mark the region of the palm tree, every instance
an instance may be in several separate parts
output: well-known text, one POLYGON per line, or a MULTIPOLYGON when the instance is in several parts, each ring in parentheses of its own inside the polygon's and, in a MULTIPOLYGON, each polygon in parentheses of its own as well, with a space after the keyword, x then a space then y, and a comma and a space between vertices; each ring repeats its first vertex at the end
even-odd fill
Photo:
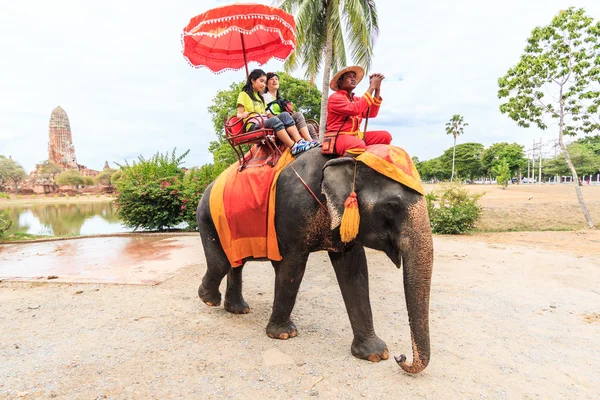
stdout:
POLYGON ((374 43, 379 31, 375 0, 278 0, 280 7, 286 11, 295 14, 296 24, 296 50, 286 61, 284 65, 285 70, 289 72, 301 66, 306 68, 305 76, 312 81, 322 68, 323 74, 321 110, 320 115, 320 135, 322 140, 325 131, 326 115, 330 75, 332 68, 334 73, 347 65, 345 36, 349 41, 349 48, 353 62, 368 70, 371 64, 373 53, 374 43))
POLYGON ((463 118, 460 114, 455 114, 446 124, 446 133, 449 135, 453 135, 454 141, 452 167, 451 182, 453 181, 455 164, 455 160, 456 140, 458 135, 464 134, 464 127, 468 126, 468 123, 465 123, 463 118))

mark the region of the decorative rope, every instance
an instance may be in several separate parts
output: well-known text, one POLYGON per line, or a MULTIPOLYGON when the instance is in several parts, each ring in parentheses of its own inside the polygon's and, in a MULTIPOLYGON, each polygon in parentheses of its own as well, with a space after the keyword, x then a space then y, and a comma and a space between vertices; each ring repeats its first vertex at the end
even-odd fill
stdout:
POLYGON ((254 13, 255 14, 241 14, 223 17, 206 20, 199 23, 193 28, 189 30, 185 33, 192 35, 197 31, 204 25, 243 19, 258 19, 275 20, 279 22, 283 25, 290 30, 295 38, 295 28, 284 19, 282 17, 275 15, 270 15, 254 13))

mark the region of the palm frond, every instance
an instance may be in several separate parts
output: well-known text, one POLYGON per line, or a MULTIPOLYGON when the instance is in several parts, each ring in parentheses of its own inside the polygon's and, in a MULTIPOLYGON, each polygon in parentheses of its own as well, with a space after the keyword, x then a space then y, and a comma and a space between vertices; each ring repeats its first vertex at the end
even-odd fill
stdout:
POLYGON ((342 8, 347 35, 349 39, 349 45, 353 61, 368 70, 371 64, 373 55, 374 43, 379 33, 377 12, 375 4, 373 0, 345 0, 342 4, 342 8))
POLYGON ((299 49, 298 57, 302 60, 302 64, 305 69, 305 76, 308 77, 312 75, 316 75, 320 70, 322 62, 322 55, 324 51, 326 40, 326 16, 322 7, 321 0, 304 0, 298 10, 296 18, 297 24, 297 49, 299 49))
POLYGON ((341 21, 339 2, 333 0, 329 5, 327 12, 328 12, 328 29, 332 32, 333 42, 333 53, 331 69, 333 73, 346 66, 347 62, 346 56, 345 43, 341 21))

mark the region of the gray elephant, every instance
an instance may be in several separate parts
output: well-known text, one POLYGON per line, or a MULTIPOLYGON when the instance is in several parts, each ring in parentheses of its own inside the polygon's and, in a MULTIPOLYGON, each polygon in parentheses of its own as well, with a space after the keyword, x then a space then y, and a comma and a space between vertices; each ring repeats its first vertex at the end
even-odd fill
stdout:
MULTIPOLYGON (((272 261, 276 276, 276 281, 272 315, 265 330, 270 338, 287 339, 297 335, 297 329, 290 317, 305 270, 308 257, 311 252, 327 250, 336 274, 354 335, 351 351, 355 357, 372 361, 386 360, 389 356, 387 345, 375 334, 369 295, 368 270, 364 247, 384 251, 398 268, 404 267, 403 280, 412 340, 413 362, 407 362, 405 355, 395 358, 405 372, 419 373, 429 364, 430 354, 429 323, 429 303, 433 258, 432 236, 425 199, 422 195, 351 158, 332 159, 321 154, 320 149, 313 149, 304 153, 282 170, 276 186, 276 230, 282 261, 272 261), (354 178, 360 216, 359 234, 351 243, 341 242, 339 227, 344 209, 344 202, 351 192, 354 178), (327 213, 311 195, 292 170, 292 165, 326 207, 327 213)), ((242 295, 242 265, 232 269, 224 252, 211 217, 209 202, 212 183, 198 205, 197 220, 207 262, 207 270, 198 291, 201 300, 209 306, 219 306, 221 302, 220 283, 227 274, 227 285, 224 304, 226 310, 233 313, 248 313, 249 307, 242 295)))

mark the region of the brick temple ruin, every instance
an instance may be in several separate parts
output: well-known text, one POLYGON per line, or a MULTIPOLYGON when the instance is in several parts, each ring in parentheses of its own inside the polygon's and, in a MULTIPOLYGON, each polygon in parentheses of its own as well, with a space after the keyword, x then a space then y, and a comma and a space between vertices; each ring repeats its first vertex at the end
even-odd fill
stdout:
MULTIPOLYGON (((62 107, 58 106, 51 113, 49 124, 48 155, 48 162, 56 165, 65 170, 76 170, 83 176, 95 177, 99 172, 78 163, 76 156, 69 119, 67 114, 62 107)), ((63 189, 42 175, 40 171, 44 164, 36 164, 35 170, 31 172, 29 177, 20 189, 25 193, 29 192, 37 194, 59 192, 63 189)), ((109 163, 105 163, 105 170, 109 163)))
POLYGON ((71 169, 75 169, 79 171, 82 176, 89 176, 94 177, 100 172, 90 169, 83 165, 78 164, 72 139, 72 134, 69 120, 67 114, 62 107, 58 106, 52 112, 50 117, 49 128, 48 157, 48 162, 58 165, 66 170, 71 169))
POLYGON ((77 169, 78 165, 76 159, 75 150, 72 141, 72 135, 69 120, 65 111, 59 106, 52 111, 50 118, 49 127, 48 161, 67 169, 77 169))
MULTIPOLYGON (((57 106, 51 113, 49 124, 48 155, 48 163, 56 165, 58 168, 44 170, 45 162, 41 164, 36 164, 34 170, 30 172, 29 177, 22 182, 19 186, 19 193, 24 194, 33 194, 64 193, 75 192, 76 188, 68 186, 59 186, 54 180, 56 176, 65 171, 70 170, 77 170, 82 177, 94 177, 101 172, 89 168, 78 163, 76 156, 69 119, 63 107, 57 106)), ((91 193, 108 193, 113 192, 114 188, 101 185, 86 186, 86 192, 91 193)), ((3 189, 9 192, 15 192, 15 188, 9 184, 5 185, 3 189)), ((108 162, 105 162, 103 170, 110 169, 108 162)))

